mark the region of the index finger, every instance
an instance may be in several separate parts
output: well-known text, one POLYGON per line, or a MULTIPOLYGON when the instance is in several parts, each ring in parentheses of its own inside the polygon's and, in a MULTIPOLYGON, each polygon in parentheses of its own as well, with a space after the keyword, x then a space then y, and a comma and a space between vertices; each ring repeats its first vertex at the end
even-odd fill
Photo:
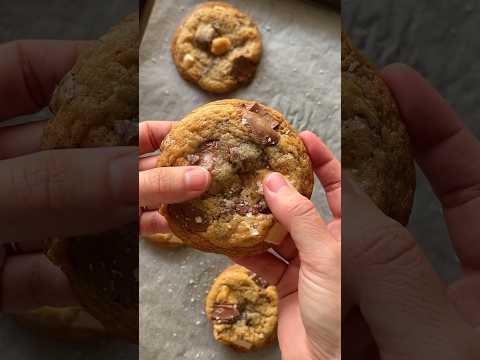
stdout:
POLYGON ((171 129, 174 122, 168 121, 141 121, 139 128, 139 149, 140 155, 153 152, 159 149, 161 142, 171 129))
POLYGON ((326 193, 328 204, 334 218, 341 218, 341 167, 340 163, 324 143, 313 133, 309 131, 303 131, 299 135, 306 147, 312 162, 312 166, 316 175, 319 179, 326 193))
POLYGON ((7 106, 1 106, 0 111, 0 120, 35 112, 47 105, 56 86, 64 76, 73 66, 80 53, 84 50, 92 46, 93 42, 89 41, 28 40, 21 40, 0 45, 0 97, 7 106))
POLYGON ((414 148, 416 160, 424 172, 443 206, 446 220, 451 238, 460 259, 466 267, 478 268, 480 263, 480 226, 478 222, 478 214, 480 210, 480 143, 456 115, 454 111, 433 87, 416 72, 405 65, 395 64, 387 67, 383 72, 383 76, 391 89, 398 103, 414 148))

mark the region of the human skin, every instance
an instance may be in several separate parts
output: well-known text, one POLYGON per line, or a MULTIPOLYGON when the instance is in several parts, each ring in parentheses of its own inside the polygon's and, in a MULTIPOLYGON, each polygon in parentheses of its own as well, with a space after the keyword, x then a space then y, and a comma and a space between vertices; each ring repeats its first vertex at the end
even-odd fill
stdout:
POLYGON ((80 52, 90 46, 91 42, 79 42, 43 40, 31 41, 27 40, 0 44, 0 97, 3 101, 0 111, 0 224, 2 231, 0 239, 0 252, 1 286, 0 290, 1 312, 22 312, 45 305, 64 306, 75 304, 76 300, 64 274, 46 258, 43 252, 47 238, 82 235, 86 232, 97 232, 134 221, 138 216, 138 155, 136 147, 40 151, 40 144, 46 120, 14 126, 1 126, 5 121, 17 116, 34 113, 48 104, 56 85, 71 68, 80 52), (16 252, 5 259, 5 244, 15 243, 16 252))
POLYGON ((384 68, 382 75, 397 101, 411 139, 416 161, 428 179, 441 205, 451 241, 463 269, 463 275, 451 284, 446 284, 434 270, 411 233, 404 227, 384 215, 346 174, 343 180, 344 229, 342 242, 343 278, 342 325, 344 350, 344 359, 476 359, 480 358, 480 267, 480 227, 478 215, 480 211, 480 143, 464 125, 452 109, 420 75, 405 65, 395 64, 384 68))
MULTIPOLYGON (((271 173, 262 181, 266 201, 277 220, 288 230, 289 234, 275 250, 285 261, 267 252, 253 256, 234 258, 233 260, 255 272, 277 286, 280 300, 279 309, 278 337, 283 359, 340 359, 341 289, 340 283, 341 273, 340 249, 341 201, 341 174, 340 164, 321 140, 311 132, 306 131, 299 134, 305 145, 312 161, 312 166, 326 192, 333 219, 327 223, 316 210, 312 202, 297 192, 295 188, 291 187, 279 173, 271 173)), ((172 178, 169 174, 176 172, 183 176, 185 169, 177 168, 155 169, 156 156, 142 158, 140 165, 140 198, 156 199, 142 202, 154 209, 160 205, 161 198, 176 201, 175 196, 170 196, 169 192, 187 194, 198 197, 184 188, 185 184, 176 174, 172 178)), ((173 125, 167 121, 143 122, 140 127, 140 148, 141 154, 154 151, 173 125)), ((149 233, 169 231, 167 221, 156 211, 146 211, 141 214, 141 229, 149 233)))

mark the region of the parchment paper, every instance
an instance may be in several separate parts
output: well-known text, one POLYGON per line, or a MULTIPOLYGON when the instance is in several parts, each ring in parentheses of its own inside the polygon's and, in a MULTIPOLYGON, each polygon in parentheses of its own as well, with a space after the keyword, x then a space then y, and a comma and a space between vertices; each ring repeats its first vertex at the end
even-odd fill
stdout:
MULTIPOLYGON (((252 85, 222 97, 253 99, 280 110, 298 130, 308 129, 318 134, 339 158, 340 154, 340 17, 334 11, 317 3, 289 0, 230 1, 255 19, 263 36, 264 54, 252 85)), ((228 264, 229 260, 223 256, 199 252, 191 249, 159 249, 141 240, 140 247, 140 354, 141 360, 174 359, 281 359, 277 345, 255 353, 238 354, 217 343, 213 338, 210 325, 204 313, 204 299, 212 281, 228 264)), ((170 42, 176 26, 197 1, 159 0, 155 5, 145 35, 140 54, 140 119, 177 120, 196 107, 220 97, 215 97, 184 81, 178 74, 170 56, 170 42)), ((316 184, 313 200, 324 215, 328 213, 323 193, 316 184)))

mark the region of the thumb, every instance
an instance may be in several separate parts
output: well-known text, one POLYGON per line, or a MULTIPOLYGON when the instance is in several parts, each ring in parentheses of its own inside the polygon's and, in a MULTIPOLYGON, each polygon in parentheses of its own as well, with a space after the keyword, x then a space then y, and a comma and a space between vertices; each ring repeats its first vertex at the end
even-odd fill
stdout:
POLYGON ((468 326, 460 318, 447 297, 445 285, 434 271, 412 235, 401 225, 383 214, 344 171, 342 182, 343 188, 343 209, 342 258, 343 262, 342 293, 342 304, 348 307, 353 304, 358 305, 362 314, 369 325, 380 349, 394 358, 424 359, 426 354, 435 349, 436 359, 450 359, 452 355, 448 350, 451 345, 458 345, 467 338, 468 326), (423 342, 428 336, 429 342, 427 347, 423 342), (450 339, 451 343, 445 343, 444 339, 450 339))
POLYGON ((321 253, 323 258, 328 252, 333 251, 333 247, 328 244, 337 242, 330 233, 325 222, 315 208, 314 204, 307 198, 299 193, 293 186, 289 184, 281 174, 277 173, 270 173, 264 180, 264 196, 273 214, 280 224, 284 226, 290 234, 300 254, 302 261, 315 258, 321 253))

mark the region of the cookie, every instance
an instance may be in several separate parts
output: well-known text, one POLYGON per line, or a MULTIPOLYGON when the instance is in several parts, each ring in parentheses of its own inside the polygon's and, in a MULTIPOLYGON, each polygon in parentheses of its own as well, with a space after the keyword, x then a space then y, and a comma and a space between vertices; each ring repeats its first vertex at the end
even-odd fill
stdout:
POLYGON ((138 138, 138 14, 131 14, 104 36, 90 49, 83 52, 78 58, 74 66, 65 76, 55 89, 49 105, 54 117, 48 124, 42 139, 42 149, 86 147, 132 145, 137 145, 138 138))
POLYGON ((275 340, 278 317, 278 295, 275 286, 269 285, 267 281, 256 274, 239 265, 232 265, 220 274, 214 282, 207 296, 206 303, 206 313, 208 318, 213 324, 213 335, 216 340, 238 351, 253 351, 271 344, 275 340))
POLYGON ((138 239, 138 224, 130 224, 123 227, 99 234, 63 239, 55 239, 50 246, 47 255, 67 276, 71 283, 73 291, 80 302, 91 315, 98 319, 110 334, 124 338, 132 342, 138 342, 138 331, 139 301, 138 290, 139 286, 138 275, 138 258, 139 254, 138 239))
MULTIPOLYGON (((42 149, 48 149, 138 145, 138 14, 131 14, 104 36, 89 50, 80 55, 77 62, 56 88, 50 104, 54 117, 49 121, 42 138, 42 149)), ((133 342, 138 342, 138 226, 136 222, 101 234, 61 239, 55 239, 48 250, 48 257, 62 269, 69 279, 73 290, 85 309, 103 324, 110 334, 123 337, 133 342)))
POLYGON ((197 6, 183 21, 175 33, 171 47, 172 57, 179 73, 187 80, 212 93, 226 93, 250 82, 254 76, 258 64, 261 58, 262 50, 261 35, 254 21, 249 17, 236 8, 228 4, 219 2, 209 2, 197 6))
POLYGON ((408 135, 396 103, 387 86, 375 69, 352 45, 346 34, 342 33, 342 57, 341 61, 342 91, 341 117, 342 121, 342 168, 349 171, 361 187, 384 213, 403 224, 407 224, 411 210, 415 188, 415 171, 412 152, 408 135))
POLYGON ((100 338, 107 335, 104 328, 100 323, 81 307, 50 307, 46 306, 15 316, 18 323, 28 328, 41 335, 64 341, 81 341, 100 338))
POLYGON ((163 205, 160 209, 161 214, 165 216, 173 233, 186 244, 200 250, 235 256, 258 253, 263 251, 282 240, 286 232, 274 218, 266 204, 263 194, 262 180, 271 171, 282 173, 292 185, 302 194, 307 197, 311 196, 313 185, 313 176, 311 163, 303 143, 295 131, 281 114, 273 109, 253 101, 231 99, 213 102, 195 109, 174 127, 161 144, 157 166, 180 166, 195 165, 204 167, 212 174, 212 181, 207 192, 199 198, 184 203, 163 205))
POLYGON ((184 245, 183 241, 181 240, 173 234, 172 233, 162 234, 164 233, 160 233, 156 234, 150 235, 145 235, 141 237, 143 238, 151 243, 156 245, 160 247, 180 247, 184 245))

